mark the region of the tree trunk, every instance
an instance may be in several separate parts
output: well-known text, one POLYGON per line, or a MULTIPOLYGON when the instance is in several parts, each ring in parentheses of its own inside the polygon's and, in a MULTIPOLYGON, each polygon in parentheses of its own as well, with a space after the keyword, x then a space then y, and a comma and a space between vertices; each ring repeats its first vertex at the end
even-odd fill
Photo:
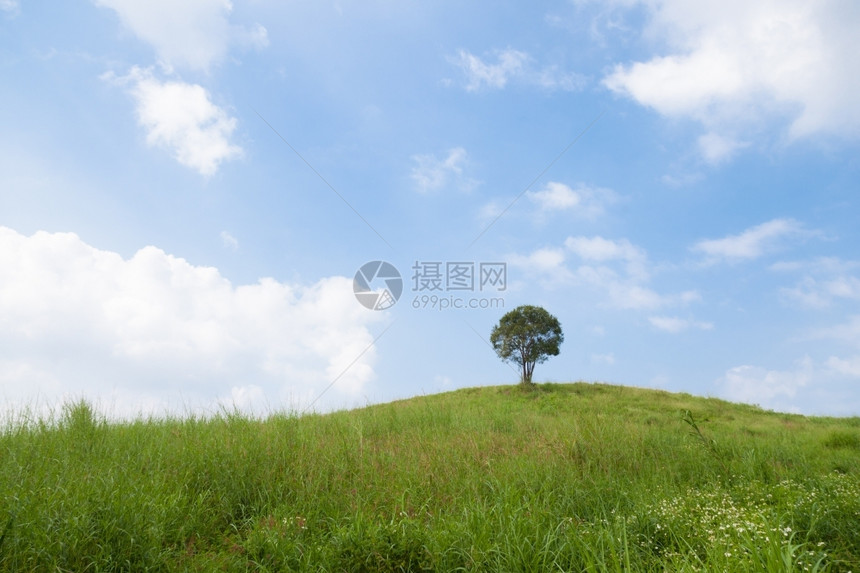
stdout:
POLYGON ((528 386, 532 384, 532 378, 534 366, 535 363, 523 360, 522 365, 522 371, 521 382, 524 386, 528 386))

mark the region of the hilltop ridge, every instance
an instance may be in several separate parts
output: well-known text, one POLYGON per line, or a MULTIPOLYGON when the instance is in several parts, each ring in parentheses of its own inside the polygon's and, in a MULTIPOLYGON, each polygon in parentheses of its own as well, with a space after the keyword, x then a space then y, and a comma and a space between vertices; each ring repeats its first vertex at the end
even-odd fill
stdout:
POLYGON ((821 418, 765 411, 753 406, 657 390, 578 382, 541 384, 527 392, 517 386, 475 387, 326 414, 275 414, 261 420, 225 411, 213 417, 106 422, 84 402, 68 406, 58 423, 9 427, 0 437, 0 510, 10 518, 0 526, 0 571, 75 570, 397 571, 680 570, 784 571, 786 562, 798 570, 857 570, 860 557, 860 418, 821 418))

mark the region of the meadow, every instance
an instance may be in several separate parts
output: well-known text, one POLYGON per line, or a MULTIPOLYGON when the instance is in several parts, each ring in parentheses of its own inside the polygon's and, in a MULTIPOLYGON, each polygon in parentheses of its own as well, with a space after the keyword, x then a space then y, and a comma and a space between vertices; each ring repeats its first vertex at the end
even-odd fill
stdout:
POLYGON ((349 571, 860 571, 860 418, 826 418, 784 414, 710 398, 603 384, 540 384, 528 392, 516 386, 472 388, 323 415, 273 414, 260 420, 227 410, 213 416, 109 421, 86 402, 69 403, 53 419, 34 419, 22 411, 0 431, 0 571, 349 571))

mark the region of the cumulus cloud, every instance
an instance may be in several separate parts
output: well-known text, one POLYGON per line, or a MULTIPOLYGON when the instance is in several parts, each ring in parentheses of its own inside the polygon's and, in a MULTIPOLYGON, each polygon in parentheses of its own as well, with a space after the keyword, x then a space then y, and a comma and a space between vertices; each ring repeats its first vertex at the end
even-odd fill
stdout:
MULTIPOLYGON (((822 376, 838 379, 847 380, 852 391, 856 389, 856 385, 860 378, 860 354, 855 353, 847 357, 832 355, 825 360, 822 376)), ((812 337, 832 339, 855 349, 860 349, 860 315, 856 315, 849 318, 847 322, 820 329, 813 332, 812 337)))
POLYGON ((692 251, 705 255, 707 263, 723 262, 736 262, 755 259, 773 251, 779 247, 781 241, 789 237, 809 234, 800 223, 792 219, 775 219, 748 229, 739 234, 717 239, 702 240, 691 247, 692 251))
POLYGON ((579 236, 575 237, 568 237, 565 241, 565 246, 582 259, 593 261, 606 261, 620 259, 628 262, 641 261, 646 257, 645 251, 631 243, 626 239, 615 240, 607 239, 599 236, 591 237, 579 236))
POLYGON ((602 81, 608 88, 668 117, 685 117, 700 122, 708 133, 699 141, 703 154, 711 161, 722 161, 743 145, 742 141, 772 119, 783 122, 791 139, 826 133, 854 137, 860 135, 860 60, 854 57, 857 27, 860 23, 860 5, 850 0, 828 0, 810 3, 803 0, 767 0, 756 2, 729 2, 714 0, 692 3, 685 0, 616 0, 615 5, 628 9, 638 5, 645 7, 650 17, 643 34, 646 38, 663 40, 663 54, 643 61, 617 65, 602 81))
POLYGON ((786 371, 770 370, 755 366, 747 365, 730 368, 718 383, 725 397, 731 400, 760 405, 767 408, 782 409, 797 409, 788 405, 797 392, 809 383, 813 375, 813 366, 810 358, 806 357, 797 364, 795 369, 786 371))
POLYGON ((856 387, 860 374, 860 355, 856 355, 846 358, 833 356, 819 364, 807 355, 785 370, 769 369, 752 365, 745 365, 731 368, 717 380, 720 395, 726 399, 759 405, 768 409, 809 414, 846 415, 855 415, 860 404, 856 396, 856 387))
MULTIPOLYGON (((138 122, 147 132, 147 144, 170 150, 179 162, 208 176, 216 172, 221 162, 238 157, 243 150, 231 140, 237 121, 223 109, 212 102, 208 91, 199 85, 176 80, 162 81, 154 76, 151 70, 135 67, 122 79, 109 72, 103 77, 131 86, 130 91, 136 101, 138 122)), ((160 58, 161 69, 172 76, 176 67, 205 72, 226 56, 231 45, 261 48, 268 44, 267 30, 258 23, 248 28, 231 24, 229 18, 233 7, 230 0, 187 0, 180 2, 157 0, 142 2, 135 0, 93 0, 96 5, 114 10, 124 27, 137 37, 153 47, 160 58)))
POLYGON ((530 190, 526 195, 543 210, 554 211, 568 209, 578 206, 581 202, 580 195, 568 186, 564 184, 555 182, 550 182, 543 190, 531 192, 530 190))
POLYGON ((531 85, 550 90, 577 91, 583 88, 586 82, 585 78, 579 74, 565 71, 554 65, 536 68, 532 59, 527 53, 510 48, 493 52, 497 63, 487 63, 479 57, 465 50, 460 50, 455 58, 450 59, 452 63, 461 69, 466 77, 465 90, 470 91, 478 91, 482 89, 501 89, 507 86, 509 82, 514 81, 527 85, 531 85))
POLYGON ((424 193, 435 191, 453 185, 464 191, 470 191, 478 185, 477 181, 464 175, 464 170, 468 162, 468 154, 464 148, 458 146, 448 151, 447 157, 440 159, 433 154, 420 154, 411 156, 415 164, 412 170, 411 175, 418 191, 424 193))
POLYGON ((611 240, 599 236, 591 237, 577 236, 579 237, 568 237, 565 241, 565 247, 584 261, 601 263, 612 261, 618 261, 624 264, 626 272, 629 276, 641 281, 647 280, 649 276, 646 251, 630 243, 627 239, 611 240))
POLYGON ((832 372, 836 374, 853 378, 860 378, 860 356, 855 356, 845 359, 834 356, 830 357, 826 362, 826 367, 832 372))
POLYGON ((258 24, 250 28, 231 25, 229 18, 233 4, 228 0, 186 0, 179 2, 168 0, 152 0, 145 2, 134 0, 94 0, 96 5, 112 9, 116 13, 124 27, 154 48, 163 62, 170 66, 176 65, 204 71, 225 57, 231 43, 261 47, 266 46, 268 42, 266 29, 258 24))
POLYGON ((549 182, 544 188, 537 191, 529 191, 526 196, 536 204, 540 212, 549 213, 568 210, 590 218, 603 214, 607 205, 615 202, 615 194, 612 190, 580 184, 573 188, 563 183, 557 182, 549 182))
POLYGON ((807 308, 827 308, 839 301, 852 300, 860 300, 860 280, 852 274, 860 265, 857 261, 844 260, 837 257, 822 257, 806 261, 782 261, 769 266, 770 270, 783 273, 801 272, 804 276, 792 287, 784 287, 779 290, 783 302, 807 308))
POLYGON ((795 286, 780 288, 780 294, 784 301, 795 303, 807 308, 825 308, 830 306, 838 299, 860 300, 860 279, 852 276, 842 276, 826 279, 814 278, 810 276, 805 276, 795 286))
POLYGON ((708 322, 702 322, 684 318, 663 316, 653 316, 648 319, 651 324, 656 328, 663 331, 675 334, 691 329, 708 330, 713 329, 713 324, 708 322))
POLYGON ((564 285, 588 287, 602 296, 607 306, 620 309, 646 310, 675 305, 685 305, 698 299, 698 294, 693 291, 671 294, 660 294, 647 285, 651 274, 651 266, 644 250, 625 239, 613 240, 600 237, 578 237, 567 237, 563 247, 545 247, 524 255, 515 254, 506 257, 510 264, 524 270, 531 276, 539 278, 544 286, 553 287, 564 285))
MULTIPOLYGON (((593 283, 596 288, 605 288, 609 298, 609 305, 616 308, 636 310, 660 308, 673 303, 678 298, 659 294, 651 288, 611 278, 607 279, 584 271, 583 275, 596 278, 593 283)), ((586 267, 579 270, 586 271, 592 270, 586 267)))
POLYGON ((200 85, 174 80, 161 81, 153 75, 152 71, 134 67, 127 76, 119 77, 105 73, 104 78, 127 87, 135 101, 138 123, 147 131, 146 140, 149 145, 170 151, 178 162, 197 171, 205 176, 211 176, 216 172, 222 162, 240 157, 244 150, 230 140, 237 126, 237 120, 211 101, 208 91, 200 85))
POLYGON ((571 282, 575 278, 566 265, 566 255, 563 249, 553 247, 539 248, 528 254, 511 254, 505 259, 513 266, 526 270, 531 277, 539 277, 545 287, 552 287, 571 282))
POLYGON ((108 404, 119 416, 205 406, 234 401, 240 406, 268 402, 274 407, 306 405, 340 374, 346 372, 318 405, 350 405, 373 376, 374 349, 360 355, 374 341, 368 326, 381 318, 357 304, 352 294, 352 278, 332 276, 307 285, 291 284, 264 277, 254 284, 234 285, 214 268, 198 266, 149 245, 128 258, 90 246, 74 234, 40 232, 28 237, 0 226, 0 373, 0 385, 8 403, 29 404, 42 400, 53 403, 66 397, 87 396, 108 404))

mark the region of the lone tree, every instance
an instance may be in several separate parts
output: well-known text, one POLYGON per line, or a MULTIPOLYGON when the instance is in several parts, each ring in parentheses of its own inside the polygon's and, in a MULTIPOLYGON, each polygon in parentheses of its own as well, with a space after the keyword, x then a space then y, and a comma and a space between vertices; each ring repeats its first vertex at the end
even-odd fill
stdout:
POLYGON ((549 356, 559 355, 559 347, 564 338, 559 320, 540 306, 523 305, 505 314, 491 332, 490 340, 497 354, 502 360, 517 363, 521 366, 521 384, 528 385, 532 383, 532 376, 535 364, 544 362, 549 356))

